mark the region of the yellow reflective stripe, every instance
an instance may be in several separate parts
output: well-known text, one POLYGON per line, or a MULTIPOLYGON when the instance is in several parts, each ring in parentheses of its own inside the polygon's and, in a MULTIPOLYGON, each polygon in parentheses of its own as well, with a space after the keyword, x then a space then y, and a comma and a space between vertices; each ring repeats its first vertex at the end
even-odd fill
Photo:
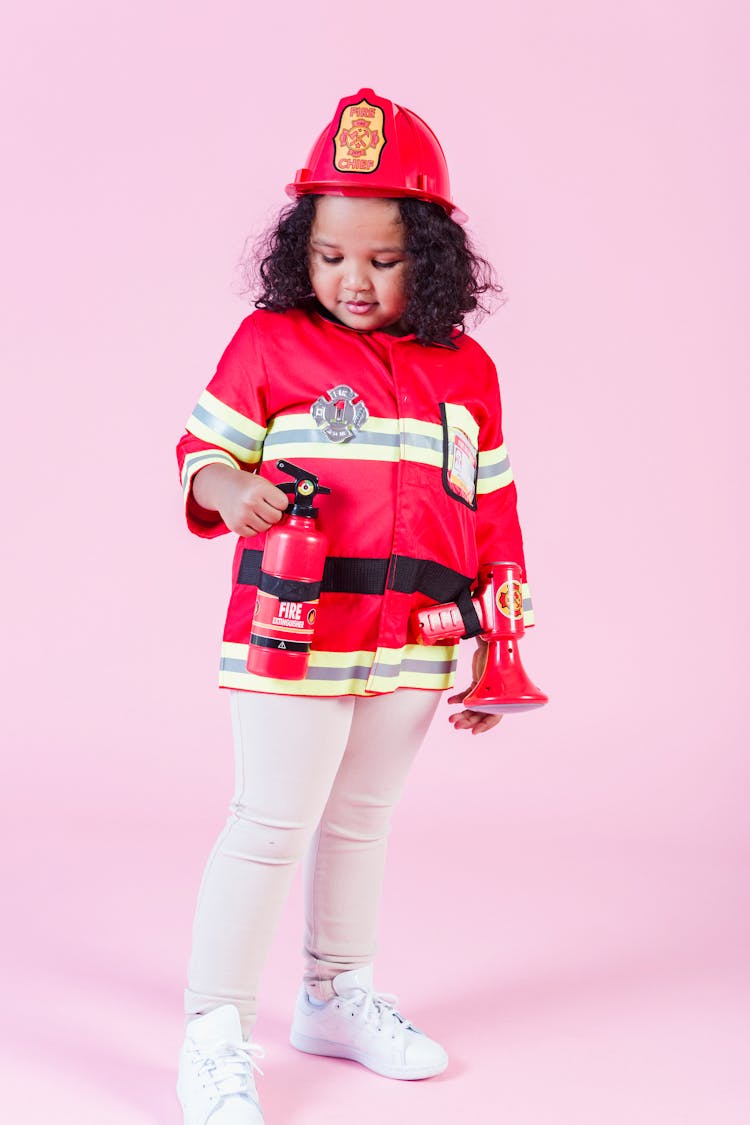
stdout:
POLYGON ((260 461, 266 429, 223 403, 206 389, 201 395, 186 425, 187 430, 204 441, 217 445, 233 454, 238 460, 246 464, 254 464, 260 461))
POLYGON ((275 694, 305 696, 366 695, 365 680, 355 679, 335 681, 322 681, 311 684, 309 680, 280 680, 270 677, 257 676, 242 669, 236 671, 222 666, 219 676, 219 686, 243 690, 250 690, 275 694))
POLYGON ((186 500, 188 495, 192 479, 199 470, 212 463, 225 464, 241 472, 239 464, 230 454, 220 450, 203 450, 190 453, 185 457, 182 470, 182 480, 183 490, 186 500))
MULTIPOLYGON (((390 434, 397 438, 400 431, 403 430, 430 436, 442 444, 442 427, 440 423, 433 423, 412 417, 390 418, 370 416, 352 440, 360 440, 361 436, 371 432, 382 434, 390 434)), ((333 445, 324 436, 308 411, 304 413, 291 413, 275 416, 270 427, 276 432, 284 432, 306 427, 320 433, 324 440, 333 445)))
MULTIPOLYGON (((269 427, 269 432, 282 433, 303 429, 308 429, 317 434, 329 445, 337 444, 329 441, 323 434, 308 411, 303 413, 289 413, 276 416, 272 421, 269 427)), ((398 435, 399 427, 398 419, 383 418, 370 416, 364 425, 351 440, 361 440, 363 436, 369 433, 388 434, 398 435)))
POLYGON ((375 653, 370 651, 330 652, 312 651, 306 680, 297 681, 282 680, 250 674, 246 668, 248 645, 223 641, 219 680, 220 686, 282 694, 334 696, 345 694, 365 695, 374 692, 389 692, 403 686, 438 690, 452 686, 456 664, 456 646, 438 646, 406 645, 398 649, 380 649, 375 653))
POLYGON ((533 626, 535 623, 535 617, 531 593, 528 583, 522 583, 523 623, 524 627, 533 626))
POLYGON ((435 448, 432 436, 424 440, 420 434, 409 434, 402 447, 402 459, 432 466, 442 471, 444 460, 441 435, 439 448, 435 448))
POLYGON ((223 641, 221 647, 221 654, 222 658, 243 660, 246 663, 249 645, 240 643, 223 641))
POLYGON ((364 460, 390 462, 399 461, 399 448, 391 448, 358 442, 355 447, 349 442, 335 444, 324 440, 319 443, 308 440, 300 442, 279 440, 267 441, 263 451, 266 460, 284 459, 293 461, 304 458, 350 460, 364 460))
POLYGON ((386 693, 400 688, 416 688, 438 690, 443 690, 452 686, 455 680, 455 668, 449 672, 443 673, 425 673, 407 668, 402 668, 398 676, 394 677, 378 676, 372 675, 368 681, 368 691, 386 693))
POLYGON ((254 450, 249 450, 225 435, 218 432, 207 425, 193 415, 186 424, 186 429, 199 439, 222 448, 233 455, 238 460, 246 464, 254 464, 259 462, 261 458, 261 448, 254 450))
POLYGON ((451 686, 455 677, 457 645, 426 646, 411 644, 397 649, 379 648, 376 653, 367 686, 370 691, 386 692, 395 690, 399 687, 417 687, 441 689, 451 686))
POLYGON ((204 390, 198 399, 198 404, 214 415, 254 441, 262 443, 266 432, 266 427, 259 424, 221 401, 208 390, 204 390))
POLYGON ((360 431, 347 441, 339 443, 330 441, 308 413, 283 415, 274 419, 269 426, 264 445, 264 456, 268 459, 304 457, 351 460, 370 460, 392 462, 405 459, 441 468, 443 461, 442 426, 412 418, 394 419, 370 417, 360 431))
POLYGON ((479 452, 478 465, 477 494, 486 494, 508 485, 514 479, 506 447, 504 443, 497 448, 479 452))
POLYGON ((433 423, 410 417, 402 420, 403 424, 412 432, 429 436, 433 438, 442 445, 443 439, 442 425, 438 423, 433 423))

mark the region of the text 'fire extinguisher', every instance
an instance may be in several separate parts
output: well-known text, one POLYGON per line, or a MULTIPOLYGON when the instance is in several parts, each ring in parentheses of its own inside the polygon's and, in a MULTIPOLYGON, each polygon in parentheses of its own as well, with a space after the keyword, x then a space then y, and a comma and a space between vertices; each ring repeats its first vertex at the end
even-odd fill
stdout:
POLYGON ((450 639, 457 639, 467 634, 480 635, 488 645, 485 669, 479 681, 462 703, 468 709, 492 714, 515 713, 542 707, 549 698, 533 684, 523 668, 517 648, 517 640, 524 634, 521 573, 519 564, 503 562, 480 566, 476 595, 472 597, 468 612, 462 613, 457 603, 443 603, 418 612, 416 616, 424 643, 431 644, 450 639))
POLYGON ((315 527, 318 512, 313 503, 317 494, 330 494, 330 489, 319 484, 318 476, 280 459, 275 466, 295 482, 282 482, 276 487, 293 496, 292 506, 267 533, 261 564, 261 571, 250 639, 247 665, 248 671, 257 675, 287 680, 302 680, 306 675, 328 545, 327 537, 315 527))

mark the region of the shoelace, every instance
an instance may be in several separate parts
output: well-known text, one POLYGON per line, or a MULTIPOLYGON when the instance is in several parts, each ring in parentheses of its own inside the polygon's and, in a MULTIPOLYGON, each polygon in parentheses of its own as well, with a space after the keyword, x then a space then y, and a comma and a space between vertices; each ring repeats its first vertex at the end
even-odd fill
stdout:
POLYGON ((263 1076, 263 1071, 255 1060, 265 1058, 265 1049, 258 1044, 248 1041, 237 1043, 226 1040, 216 1040, 198 1047, 199 1054, 204 1056, 201 1060, 198 1070, 199 1076, 204 1077, 214 1085, 218 1094, 223 1097, 232 1094, 248 1093, 248 1063, 250 1067, 250 1075, 254 1069, 263 1076))
POLYGON ((375 1024, 377 1030, 385 1030, 389 1024, 393 1039, 409 1030, 417 1031, 413 1024, 400 1014, 395 1007, 398 1002, 398 998, 395 994, 381 993, 362 990, 359 996, 342 998, 346 1003, 351 1005, 353 1015, 360 1011, 363 1022, 375 1024))

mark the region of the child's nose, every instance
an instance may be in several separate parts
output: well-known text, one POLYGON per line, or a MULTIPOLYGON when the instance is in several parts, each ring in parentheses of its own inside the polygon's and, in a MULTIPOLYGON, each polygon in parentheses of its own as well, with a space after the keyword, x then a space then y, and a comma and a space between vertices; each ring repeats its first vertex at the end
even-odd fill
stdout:
POLYGON ((366 272, 362 266, 351 265, 345 273, 344 283, 347 289, 353 292, 359 292, 370 289, 370 283, 366 272))

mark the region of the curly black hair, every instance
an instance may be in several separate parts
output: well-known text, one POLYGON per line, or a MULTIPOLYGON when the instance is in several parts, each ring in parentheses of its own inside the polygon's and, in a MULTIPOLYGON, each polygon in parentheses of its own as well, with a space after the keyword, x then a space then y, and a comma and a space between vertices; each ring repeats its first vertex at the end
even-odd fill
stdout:
MULTIPOLYGON (((425 345, 448 342, 455 327, 462 331, 468 314, 473 313, 476 321, 482 313, 492 312, 492 305, 483 297, 499 298, 503 291, 490 264, 474 250, 464 228, 453 221, 440 205, 416 199, 398 198, 397 202, 405 232, 405 248, 408 262, 407 285, 407 305, 402 319, 405 329, 425 345)), ((248 288, 260 288, 261 292, 255 301, 256 307, 277 312, 308 305, 313 296, 308 270, 309 244, 318 195, 310 194, 301 197, 282 211, 276 224, 261 240, 254 254, 243 262, 248 288)))

